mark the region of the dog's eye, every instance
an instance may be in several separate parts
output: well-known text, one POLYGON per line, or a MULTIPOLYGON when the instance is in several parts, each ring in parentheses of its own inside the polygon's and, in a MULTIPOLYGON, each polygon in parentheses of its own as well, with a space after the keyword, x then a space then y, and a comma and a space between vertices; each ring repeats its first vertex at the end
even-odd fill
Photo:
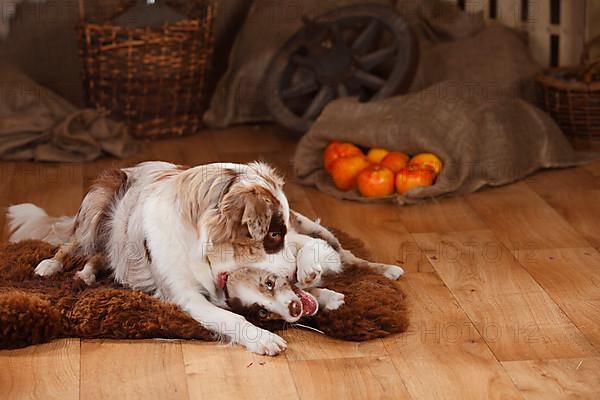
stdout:
POLYGON ((269 278, 265 282, 265 287, 270 291, 272 291, 274 288, 275 284, 273 280, 269 278))
POLYGON ((267 310, 263 308, 261 308, 258 312, 258 314, 259 318, 263 319, 267 318, 268 314, 267 310))
POLYGON ((274 232, 274 231, 269 233, 270 237, 274 239, 279 239, 281 237, 281 233, 279 232, 274 232))

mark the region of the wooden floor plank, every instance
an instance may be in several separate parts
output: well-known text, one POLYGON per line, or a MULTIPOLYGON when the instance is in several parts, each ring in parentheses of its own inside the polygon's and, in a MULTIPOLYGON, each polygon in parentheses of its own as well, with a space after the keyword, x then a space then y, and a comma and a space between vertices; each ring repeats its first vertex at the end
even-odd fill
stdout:
POLYGON ((385 348, 380 340, 374 340, 362 342, 356 342, 344 341, 328 337, 319 333, 298 329, 289 329, 281 333, 288 343, 288 348, 285 354, 287 359, 291 361, 323 359, 333 359, 352 358, 369 357, 374 358, 388 356, 385 348))
POLYGON ((83 193, 83 168, 82 164, 24 163, 19 163, 10 179, 10 188, 4 200, 10 205, 20 203, 33 203, 45 209, 49 215, 74 215, 77 211, 81 202, 83 193))
POLYGON ((403 382, 395 371, 394 366, 389 357, 368 357, 316 360, 290 361, 290 367, 295 384, 301 399, 312 400, 322 399, 326 400, 335 399, 383 399, 398 400, 410 398, 403 382))
POLYGON ((185 364, 185 370, 190 399, 290 399, 297 399, 298 395, 285 356, 271 357, 260 356, 253 354, 238 346, 220 346, 213 343, 186 343, 182 345, 185 364))
POLYGON ((521 264, 543 288, 594 346, 600 352, 600 254, 595 248, 576 248, 574 249, 552 249, 540 250, 534 262, 521 264))
MULTIPOLYGON (((75 214, 79 207, 83 193, 84 175, 88 169, 81 164, 64 164, 20 162, 22 163, 0 163, 0 240, 8 239, 8 228, 5 223, 6 219, 5 211, 8 206, 21 203, 33 203, 45 209, 48 214, 58 216, 75 214)), ((97 169, 91 166, 91 170, 97 169)))
POLYGON ((485 225, 467 203, 461 198, 448 198, 414 207, 408 206, 398 208, 397 212, 403 224, 409 232, 414 233, 439 232, 446 232, 485 229, 485 225))
POLYGON ((414 241, 413 237, 403 225, 397 213, 394 205, 386 204, 366 204, 354 202, 341 202, 323 193, 310 188, 310 192, 308 196, 314 209, 322 220, 323 225, 334 227, 361 239, 372 252, 374 261, 402 265, 406 271, 418 271, 425 272, 432 271, 432 267, 414 241))
POLYGON ((402 280, 400 284, 407 294, 411 315, 410 329, 407 333, 383 339, 385 345, 399 374, 404 381, 407 389, 413 399, 431 398, 450 399, 516 399, 520 398, 519 393, 488 347, 448 289, 435 273, 409 273, 402 280))
POLYGON ((600 190, 573 190, 571 191, 557 191, 542 195, 545 201, 554 209, 577 231, 594 247, 600 248, 600 190))
POLYGON ((152 399, 179 400, 188 399, 188 395, 183 360, 180 343, 175 341, 115 341, 94 340, 81 342, 81 400, 114 399, 152 399))
POLYGON ((591 190, 600 189, 600 177, 596 177, 593 173, 583 168, 565 168, 561 169, 556 169, 541 171, 533 175, 526 178, 523 183, 537 193, 542 195, 554 193, 560 191, 569 192, 575 190, 591 190))
MULTIPOLYGON (((221 155, 227 155, 233 153, 279 152, 290 143, 294 147, 296 142, 289 134, 287 136, 280 128, 269 125, 256 125, 251 127, 245 126, 236 126, 226 130, 217 130, 213 131, 215 147, 216 151, 221 155)), ((286 158, 290 159, 290 150, 285 152, 286 158)))
POLYGON ((310 197, 314 190, 294 183, 286 183, 285 188, 285 192, 291 208, 296 211, 301 213, 309 218, 314 220, 319 217, 319 213, 314 208, 310 199, 310 197))
POLYGON ((600 160, 598 160, 590 163, 582 167, 582 168, 591 173, 595 176, 598 177, 600 177, 600 160))
POLYGON ((45 344, 21 349, 6 351, 0 351, 0 399, 14 400, 29 399, 58 400, 79 400, 80 350, 80 341, 76 339, 64 339, 45 344))
POLYGON ((488 354, 489 350, 483 341, 473 343, 462 343, 449 346, 445 346, 426 344, 418 346, 399 346, 393 353, 394 364, 401 377, 405 380, 407 389, 414 399, 430 398, 435 399, 521 399, 520 393, 498 363, 488 354))
POLYGON ((596 176, 591 172, 583 168, 568 168, 564 169, 544 171, 534 175, 527 180, 527 186, 537 193, 562 217, 594 247, 600 248, 600 176, 596 176))
POLYGON ((595 355, 596 351, 591 344, 523 267, 517 261, 508 249, 501 244, 490 231, 473 231, 442 234, 420 234, 416 235, 431 261, 436 271, 449 288, 496 356, 500 361, 529 359, 564 358, 595 355))
POLYGON ((151 160, 164 160, 164 155, 170 155, 170 161, 176 164, 192 166, 211 163, 221 161, 215 149, 215 137, 212 131, 207 131, 197 135, 193 135, 186 139, 186 143, 184 147, 177 141, 170 141, 165 146, 160 142, 152 142, 152 153, 147 156, 151 160))
POLYGON ((435 272, 429 273, 408 273, 397 283, 406 294, 407 306, 410 313, 409 327, 404 334, 382 339, 385 345, 386 349, 390 350, 390 345, 400 344, 415 345, 425 344, 449 346, 458 343, 471 343, 478 340, 482 342, 463 309, 448 288, 435 272))
MULTIPOLYGON (((143 143, 140 154, 123 161, 107 158, 84 164, 0 163, 0 208, 18 202, 34 202, 56 215, 73 214, 79 206, 84 190, 103 169, 135 165, 138 161, 159 159, 189 165, 220 161, 247 162, 259 158, 276 165, 287 177, 286 191, 293 208, 364 240, 377 260, 403 264, 410 273, 398 283, 407 291, 412 323, 407 334, 361 343, 342 342, 308 331, 290 330, 283 333, 290 345, 284 356, 273 358, 255 356, 238 347, 224 347, 216 344, 143 341, 84 341, 80 358, 79 340, 63 340, 26 349, 0 352, 0 399, 40 398, 45 399, 159 398, 174 399, 227 397, 248 398, 434 398, 553 398, 568 397, 593 398, 600 391, 596 371, 600 368, 598 355, 600 308, 598 294, 598 248, 600 161, 578 168, 542 172, 514 185, 417 206, 367 205, 339 201, 293 182, 291 159, 296 141, 274 126, 241 127, 223 130, 207 130, 196 136, 143 143), (452 247, 432 255, 428 246, 458 240, 492 241, 486 259, 452 261, 452 247), (511 250, 518 262, 513 259, 490 260, 499 244, 511 250), (496 341, 494 327, 504 334, 496 341), (500 364, 491 349, 504 361, 500 364), (528 330, 532 322, 537 331, 528 330), (519 329, 510 328, 517 321, 519 329)), ((473 243, 461 244, 461 250, 468 250, 473 243)))
POLYGON ((589 245, 585 239, 534 191, 522 182, 503 187, 487 190, 469 195, 465 197, 467 202, 493 231, 505 246, 512 250, 528 248, 532 246, 538 248, 557 248, 584 247, 589 245))
POLYGON ((517 386, 521 391, 525 400, 572 399, 582 399, 597 400, 600 393, 600 357, 582 358, 568 359, 503 362, 504 367, 510 375, 517 386))

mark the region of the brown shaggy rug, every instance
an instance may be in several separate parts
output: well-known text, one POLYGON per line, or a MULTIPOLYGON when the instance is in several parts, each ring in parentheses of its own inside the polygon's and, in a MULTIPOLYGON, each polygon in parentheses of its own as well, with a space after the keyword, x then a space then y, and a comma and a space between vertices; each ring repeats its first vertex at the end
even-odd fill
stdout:
MULTIPOLYGON (((65 337, 127 339, 161 338, 182 339, 216 340, 215 335, 200 326, 176 306, 154 298, 144 293, 119 287, 108 276, 100 277, 94 287, 88 287, 80 281, 73 279, 75 271, 85 265, 85 258, 75 256, 67 261, 64 271, 50 278, 37 277, 33 272, 38 262, 53 255, 55 247, 41 241, 24 241, 16 244, 6 243, 0 244, 0 348, 17 348, 65 337)), ((337 310, 330 312, 319 312, 316 316, 299 322, 322 331, 330 336, 346 340, 363 341, 405 331, 408 324, 405 296, 397 284, 378 274, 359 267, 349 266, 342 275, 326 277, 325 286, 345 294, 345 304, 337 310)), ((362 257, 368 256, 362 243, 341 233, 337 235, 345 247, 362 257)), ((262 326, 271 329, 283 329, 283 324, 262 326)))

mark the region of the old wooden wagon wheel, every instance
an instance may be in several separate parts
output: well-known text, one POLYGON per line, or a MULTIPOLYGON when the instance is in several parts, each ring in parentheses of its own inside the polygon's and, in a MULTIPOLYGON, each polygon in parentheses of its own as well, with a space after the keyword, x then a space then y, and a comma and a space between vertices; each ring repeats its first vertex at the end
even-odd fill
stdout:
POLYGON ((376 5, 357 5, 337 9, 323 15, 316 21, 305 20, 303 28, 289 39, 273 58, 266 72, 263 84, 270 88, 267 103, 269 110, 276 121, 297 132, 304 132, 308 129, 327 103, 338 97, 353 96, 364 102, 379 99, 398 93, 412 81, 418 59, 414 37, 404 20, 390 8, 376 5))

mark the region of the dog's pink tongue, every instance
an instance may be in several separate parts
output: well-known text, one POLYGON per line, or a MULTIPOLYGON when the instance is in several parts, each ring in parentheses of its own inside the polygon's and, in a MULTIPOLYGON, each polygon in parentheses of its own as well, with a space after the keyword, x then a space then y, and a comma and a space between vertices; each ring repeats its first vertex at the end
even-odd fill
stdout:
POLYGON ((226 272, 222 272, 218 274, 217 279, 217 286, 222 289, 224 289, 227 283, 228 275, 228 273, 226 272))
POLYGON ((294 291, 299 297, 302 303, 303 308, 302 315, 305 316, 311 316, 316 313, 318 309, 318 305, 316 301, 313 296, 294 286, 294 291))

